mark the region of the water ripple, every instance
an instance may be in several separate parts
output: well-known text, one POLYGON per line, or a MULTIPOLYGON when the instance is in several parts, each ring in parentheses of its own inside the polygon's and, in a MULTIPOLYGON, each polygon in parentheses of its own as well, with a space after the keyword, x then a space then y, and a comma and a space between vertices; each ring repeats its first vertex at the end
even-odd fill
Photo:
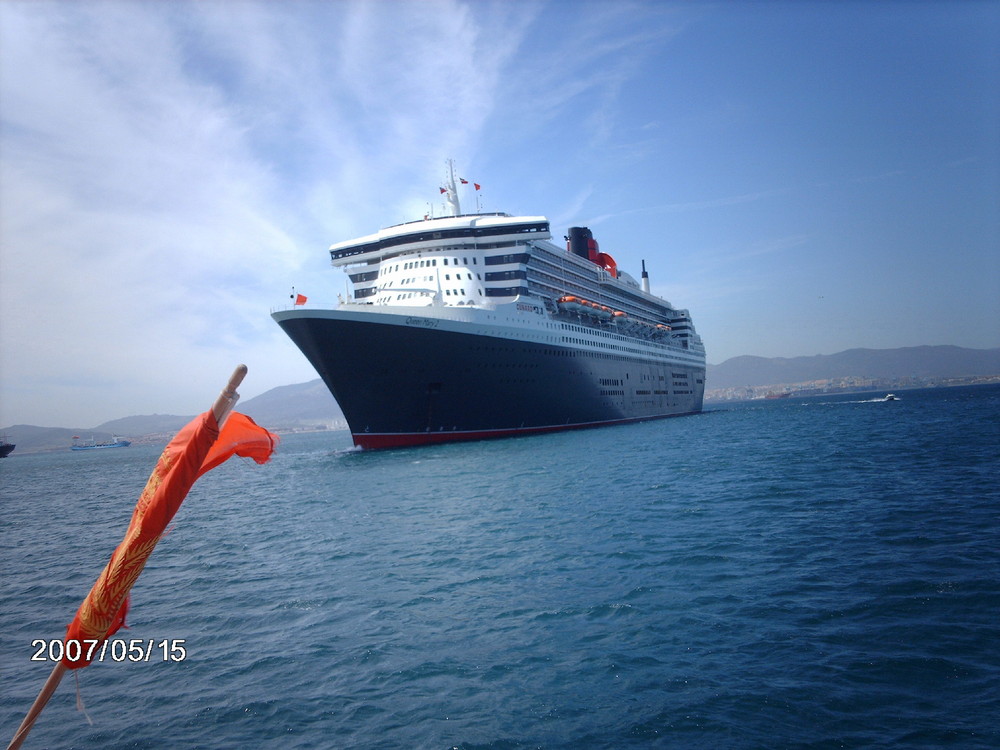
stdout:
MULTIPOLYGON (((753 403, 693 418, 516 440, 359 454, 343 433, 289 436, 270 466, 228 463, 200 480, 136 586, 127 639, 183 639, 189 654, 182 663, 98 663, 80 673, 81 692, 96 725, 89 727, 75 711, 73 689, 62 687, 31 736, 38 747, 492 748, 747 747, 997 747, 1000 709, 1000 570, 998 388, 911 392, 891 406, 860 398, 753 403)), ((0 464, 5 510, 0 547, 6 597, 0 613, 1 730, 11 735, 48 669, 28 659, 32 638, 57 638, 120 536, 158 451, 139 448, 81 460, 74 454, 11 457, 0 464)))

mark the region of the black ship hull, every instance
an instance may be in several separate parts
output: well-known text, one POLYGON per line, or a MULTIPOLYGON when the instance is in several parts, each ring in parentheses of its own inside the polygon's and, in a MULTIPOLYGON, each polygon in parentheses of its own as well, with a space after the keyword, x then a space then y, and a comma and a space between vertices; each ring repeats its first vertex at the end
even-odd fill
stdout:
POLYGON ((391 316, 372 315, 375 320, 361 320, 356 317, 277 315, 275 319, 315 368, 345 413, 355 444, 367 450, 502 437, 656 419, 701 412, 704 388, 704 367, 487 335, 471 326, 467 332, 437 328, 433 319, 408 319, 408 324, 387 321, 391 316))

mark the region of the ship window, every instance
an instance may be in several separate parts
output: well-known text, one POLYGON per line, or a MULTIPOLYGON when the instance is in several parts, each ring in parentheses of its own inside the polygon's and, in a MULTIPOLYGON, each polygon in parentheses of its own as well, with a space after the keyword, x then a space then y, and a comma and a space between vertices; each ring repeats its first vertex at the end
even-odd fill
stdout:
POLYGON ((448 265, 448 259, 446 258, 444 259, 443 260, 443 265, 448 265))
POLYGON ((449 296, 450 296, 451 292, 450 290, 445 290, 445 294, 449 296))
POLYGON ((514 263, 527 263, 529 260, 529 255, 526 253, 522 253, 518 254, 511 254, 485 257, 485 265, 511 264, 514 263))
POLYGON ((445 280, 450 280, 450 276, 449 274, 445 274, 445 280))
POLYGON ((513 271, 508 271, 488 273, 486 275, 486 281, 495 281, 517 279, 526 279, 526 271, 520 270, 515 270, 513 271))

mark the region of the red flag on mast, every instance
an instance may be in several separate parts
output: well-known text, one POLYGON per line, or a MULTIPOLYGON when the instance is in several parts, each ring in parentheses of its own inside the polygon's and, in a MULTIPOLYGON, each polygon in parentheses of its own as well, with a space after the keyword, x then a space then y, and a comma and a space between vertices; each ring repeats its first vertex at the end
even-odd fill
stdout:
POLYGON ((295 299, 293 306, 305 305, 307 301, 307 296, 297 293, 295 299))
POLYGON ((278 438, 240 413, 231 413, 220 430, 212 410, 197 417, 180 431, 164 450, 137 503, 125 535, 67 628, 66 641, 78 640, 80 648, 66 648, 62 663, 69 669, 86 667, 96 650, 85 641, 98 642, 105 640, 122 627, 128 607, 129 592, 163 533, 197 478, 234 455, 254 458, 257 463, 264 463, 270 458, 278 438), (69 658, 71 653, 80 657, 74 660, 69 658))

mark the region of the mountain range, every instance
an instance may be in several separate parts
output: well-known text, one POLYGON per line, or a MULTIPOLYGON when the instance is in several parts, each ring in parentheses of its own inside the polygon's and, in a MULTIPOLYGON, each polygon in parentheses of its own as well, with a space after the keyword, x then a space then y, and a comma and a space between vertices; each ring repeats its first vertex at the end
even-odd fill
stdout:
MULTIPOLYGON (((919 346, 888 350, 852 349, 837 354, 786 358, 739 356, 708 367, 706 385, 708 389, 752 387, 798 383, 837 378, 915 378, 924 380, 1000 375, 1000 349, 979 350, 950 346, 919 346)), ((258 396, 239 403, 239 410, 269 429, 276 431, 347 428, 339 406, 319 378, 305 383, 274 388, 258 396)), ((25 453, 67 449, 76 435, 101 441, 116 433, 136 442, 164 444, 193 417, 155 414, 116 419, 91 428, 48 428, 29 425, 14 425, 0 430, 17 446, 16 453, 25 453)))
MULTIPOLYGON (((85 441, 93 438, 98 442, 110 439, 112 435, 122 436, 135 443, 166 443, 185 425, 192 419, 194 415, 169 415, 154 414, 125 417, 109 421, 92 428, 53 428, 28 425, 16 425, 1 429, 8 440, 16 445, 16 454, 69 449, 77 435, 85 441)), ((260 395, 238 403, 238 410, 254 419, 258 423, 276 432, 346 428, 346 422, 336 402, 319 378, 306 383, 276 387, 260 395)))
POLYGON ((937 379, 996 375, 1000 375, 1000 348, 983 350, 944 345, 875 350, 871 349, 853 349, 830 355, 820 355, 789 358, 767 358, 752 356, 740 356, 729 359, 718 365, 708 365, 705 384, 709 389, 800 383, 818 380, 854 377, 872 379, 909 377, 925 379, 937 379))

